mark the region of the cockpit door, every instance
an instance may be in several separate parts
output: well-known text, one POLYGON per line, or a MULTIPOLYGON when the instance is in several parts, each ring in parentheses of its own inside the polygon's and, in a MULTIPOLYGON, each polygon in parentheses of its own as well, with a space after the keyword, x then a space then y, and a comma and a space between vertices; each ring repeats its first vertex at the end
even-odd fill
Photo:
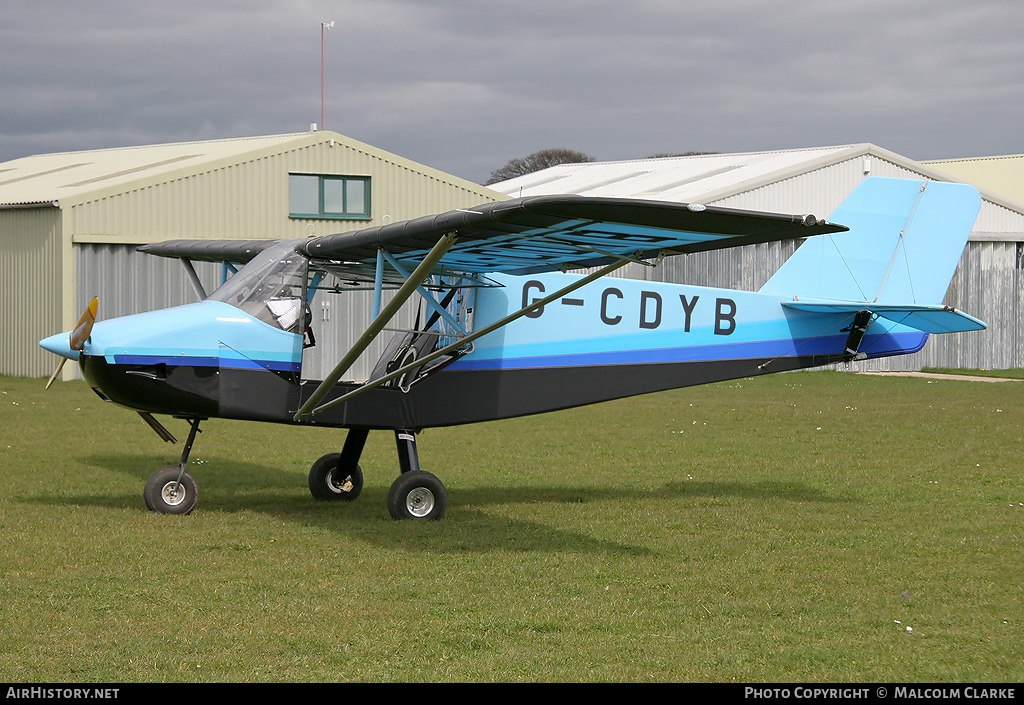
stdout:
POLYGON ((298 409, 302 358, 303 334, 307 320, 305 299, 308 259, 294 251, 295 242, 280 242, 262 252, 212 294, 209 299, 223 301, 246 313, 235 320, 224 319, 217 327, 222 360, 230 360, 230 364, 222 363, 220 369, 220 412, 227 417, 280 420, 298 409))

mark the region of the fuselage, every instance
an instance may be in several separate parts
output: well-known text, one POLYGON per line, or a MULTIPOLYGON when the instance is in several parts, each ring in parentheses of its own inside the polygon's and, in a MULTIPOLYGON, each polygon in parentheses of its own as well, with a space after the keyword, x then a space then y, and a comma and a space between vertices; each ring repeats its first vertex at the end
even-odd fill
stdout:
MULTIPOLYGON (((468 423, 539 413, 691 385, 830 364, 843 360, 851 317, 787 310, 778 295, 604 277, 477 340, 471 351, 407 388, 383 386, 315 415, 306 424, 353 428, 420 428, 468 423)), ((244 309, 213 297, 199 303, 97 322, 79 360, 84 377, 102 398, 139 411, 193 418, 219 417, 289 423, 320 381, 302 379, 302 326, 280 320, 298 304, 285 302, 279 291, 264 303, 273 314, 256 309, 250 296, 244 309)), ((493 275, 499 286, 476 290, 472 324, 477 330, 563 287, 572 273, 520 277, 493 275)), ((920 350, 928 335, 910 328, 875 322, 869 327, 859 350, 869 358, 920 350)), ((361 379, 337 383, 326 402, 360 386, 361 379)))

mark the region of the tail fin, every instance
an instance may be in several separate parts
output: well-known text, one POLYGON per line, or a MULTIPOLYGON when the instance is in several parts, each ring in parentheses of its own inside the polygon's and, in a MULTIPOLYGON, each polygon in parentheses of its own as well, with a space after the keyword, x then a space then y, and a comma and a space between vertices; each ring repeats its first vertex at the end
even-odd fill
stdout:
POLYGON ((825 311, 848 311, 869 310, 880 316, 930 333, 984 329, 982 321, 945 307, 941 303, 980 209, 981 199, 976 189, 967 184, 873 177, 867 179, 830 215, 829 221, 848 226, 850 231, 809 237, 760 290, 764 293, 780 294, 788 299, 784 305, 804 310, 825 311))

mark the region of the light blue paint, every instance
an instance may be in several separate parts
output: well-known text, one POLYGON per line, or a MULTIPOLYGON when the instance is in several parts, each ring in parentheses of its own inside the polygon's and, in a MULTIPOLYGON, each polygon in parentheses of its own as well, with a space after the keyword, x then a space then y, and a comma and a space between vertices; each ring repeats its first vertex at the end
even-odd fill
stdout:
POLYGON ((809 237, 762 288, 761 292, 790 297, 888 304, 938 304, 942 301, 980 208, 981 198, 976 189, 966 184, 873 177, 867 179, 834 211, 829 220, 849 227, 850 231, 809 237))
POLYGON ((254 369, 259 368, 297 372, 301 366, 302 336, 276 328, 226 303, 208 300, 193 304, 97 322, 85 347, 85 354, 105 357, 108 362, 120 364, 165 364, 254 369))
POLYGON ((929 333, 935 334, 984 330, 988 327, 984 322, 968 314, 938 305, 863 304, 865 303, 845 304, 828 301, 803 300, 782 302, 784 306, 791 309, 823 313, 856 313, 867 308, 881 318, 929 333))
MULTIPOLYGON (((477 341, 473 351, 452 365, 452 369, 506 369, 606 364, 627 364, 787 357, 843 353, 849 334, 848 327, 859 309, 838 313, 789 310, 778 296, 751 292, 624 279, 606 278, 592 283, 547 306, 538 317, 524 317, 477 341), (654 316, 660 300, 660 317, 654 316), (690 312, 687 331, 687 308, 690 312)), ((494 275, 504 288, 478 291, 475 325, 482 327, 519 309, 525 303, 544 297, 581 278, 577 275, 549 274, 524 277, 494 275)), ((860 349, 870 357, 919 350, 928 337, 919 330, 883 320, 871 324, 860 349)))
POLYGON ((48 351, 74 361, 79 359, 81 352, 70 348, 70 333, 65 332, 51 336, 39 341, 39 345, 48 351))

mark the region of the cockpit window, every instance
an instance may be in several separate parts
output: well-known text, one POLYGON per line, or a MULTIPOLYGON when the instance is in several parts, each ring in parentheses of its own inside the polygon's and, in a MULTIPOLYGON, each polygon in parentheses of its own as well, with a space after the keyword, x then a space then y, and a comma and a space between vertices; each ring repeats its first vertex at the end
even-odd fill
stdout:
POLYGON ((272 246, 257 256, 207 298, 231 304, 265 322, 290 332, 301 334, 305 308, 304 295, 308 260, 294 250, 296 241, 282 241, 272 246))

